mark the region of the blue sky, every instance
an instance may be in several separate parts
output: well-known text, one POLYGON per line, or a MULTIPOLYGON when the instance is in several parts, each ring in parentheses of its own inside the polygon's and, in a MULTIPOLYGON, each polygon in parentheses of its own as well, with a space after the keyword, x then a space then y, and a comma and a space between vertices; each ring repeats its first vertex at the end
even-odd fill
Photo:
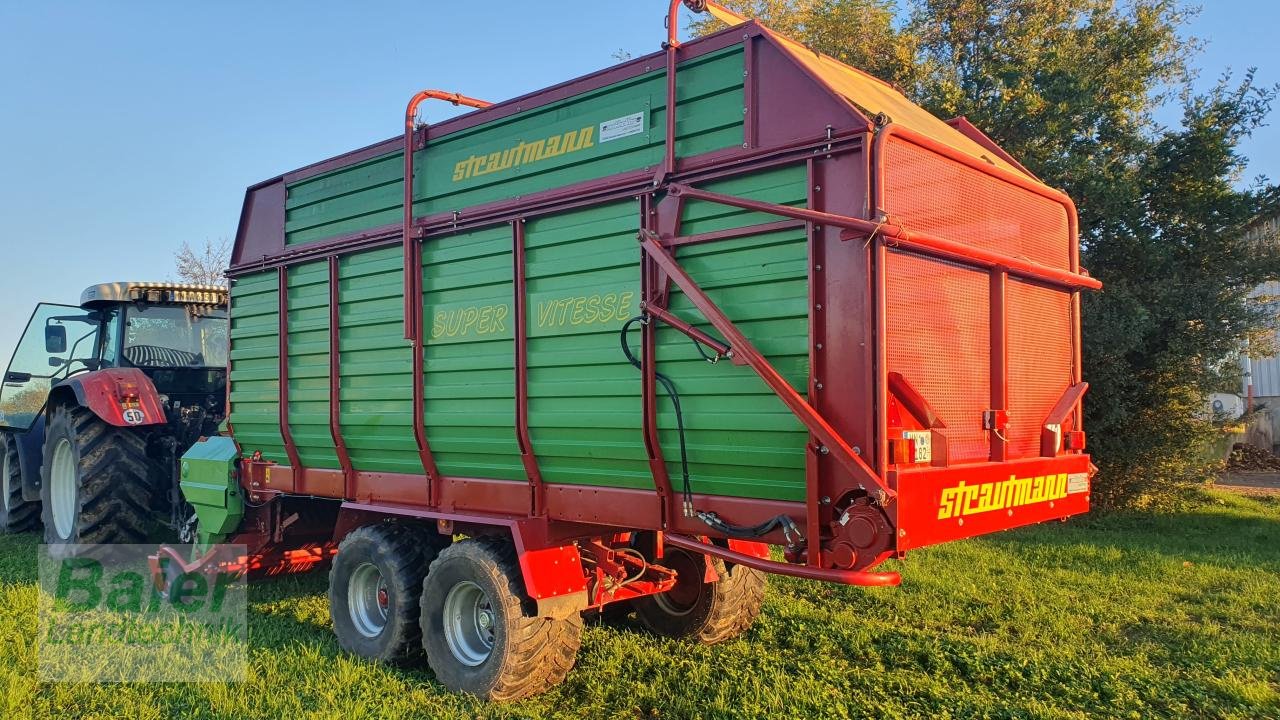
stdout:
MULTIPOLYGON (((614 64, 618 49, 637 55, 657 49, 663 37, 663 1, 535 3, 498 0, 468 3, 311 1, 187 3, 0 0, 0 355, 5 363, 36 300, 76 302, 83 287, 102 281, 172 277, 173 255, 179 244, 233 236, 246 185, 398 133, 405 101, 417 89, 436 86, 496 102, 614 64)), ((1209 42, 1198 62, 1206 86, 1224 69, 1257 66, 1262 83, 1280 83, 1280 55, 1273 36, 1280 23, 1280 4, 1259 0, 1208 0, 1189 32, 1209 42)), ((1248 174, 1280 177, 1280 129, 1269 126, 1244 146, 1252 161, 1248 174)), ((444 105, 426 109, 433 122, 454 113, 444 105)))

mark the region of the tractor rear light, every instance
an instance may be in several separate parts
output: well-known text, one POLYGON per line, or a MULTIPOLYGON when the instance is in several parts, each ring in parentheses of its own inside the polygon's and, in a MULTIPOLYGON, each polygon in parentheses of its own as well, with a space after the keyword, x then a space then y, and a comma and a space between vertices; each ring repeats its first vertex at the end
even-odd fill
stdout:
POLYGON ((1064 433, 1063 440, 1063 446, 1065 450, 1074 451, 1083 451, 1086 447, 1086 436, 1084 431, 1080 430, 1074 430, 1064 433))
POLYGON ((132 382, 118 382, 116 388, 118 398, 122 404, 134 404, 138 403, 140 396, 139 390, 137 384, 132 382))

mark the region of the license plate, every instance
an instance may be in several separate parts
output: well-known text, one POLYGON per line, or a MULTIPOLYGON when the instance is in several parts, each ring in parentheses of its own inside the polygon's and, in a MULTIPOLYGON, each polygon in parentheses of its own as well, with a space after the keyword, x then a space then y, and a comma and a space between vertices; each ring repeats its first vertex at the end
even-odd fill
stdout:
POLYGON ((931 462, 931 439, 932 435, 931 431, 904 431, 903 434, 904 439, 913 440, 915 452, 914 463, 927 463, 931 462))

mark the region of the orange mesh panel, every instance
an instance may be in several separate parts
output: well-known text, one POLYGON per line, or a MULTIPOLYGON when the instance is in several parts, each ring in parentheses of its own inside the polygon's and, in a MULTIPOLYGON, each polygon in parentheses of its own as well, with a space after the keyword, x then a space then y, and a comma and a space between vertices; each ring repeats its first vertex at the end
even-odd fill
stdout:
POLYGON ((901 222, 908 231, 914 230, 1065 270, 1070 270, 1070 243, 1067 211, 1061 204, 960 164, 907 141, 890 137, 885 147, 884 208, 893 223, 901 222))
POLYGON ((908 253, 889 252, 886 268, 886 330, 888 371, 901 373, 921 394, 945 422, 951 462, 984 461, 990 458, 990 441, 982 426, 982 412, 990 407, 990 359, 989 274, 908 253))
POLYGON ((1042 424, 1049 412, 1071 383, 1073 352, 1071 345, 1070 295, 1064 292, 1011 279, 1006 290, 1009 360, 1009 409, 1008 446, 1010 458, 1039 456, 1042 424))

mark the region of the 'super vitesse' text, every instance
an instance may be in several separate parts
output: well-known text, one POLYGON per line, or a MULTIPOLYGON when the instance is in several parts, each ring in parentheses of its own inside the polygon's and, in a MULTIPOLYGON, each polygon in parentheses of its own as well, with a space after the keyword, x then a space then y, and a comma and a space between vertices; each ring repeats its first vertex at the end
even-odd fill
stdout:
MULTIPOLYGON (((635 302, 636 292, 624 291, 539 299, 531 304, 529 320, 531 330, 553 332, 557 329, 602 325, 615 325, 624 321, 636 312, 635 302)), ((432 339, 496 336, 506 335, 509 331, 511 310, 507 303, 475 305, 436 310, 432 316, 432 339)))

